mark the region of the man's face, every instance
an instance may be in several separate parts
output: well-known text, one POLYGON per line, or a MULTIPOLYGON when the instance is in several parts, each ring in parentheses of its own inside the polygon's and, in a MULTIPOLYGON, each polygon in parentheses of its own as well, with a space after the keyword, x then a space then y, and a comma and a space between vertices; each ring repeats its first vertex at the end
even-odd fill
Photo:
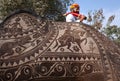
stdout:
POLYGON ((74 12, 79 13, 79 8, 74 8, 74 12))

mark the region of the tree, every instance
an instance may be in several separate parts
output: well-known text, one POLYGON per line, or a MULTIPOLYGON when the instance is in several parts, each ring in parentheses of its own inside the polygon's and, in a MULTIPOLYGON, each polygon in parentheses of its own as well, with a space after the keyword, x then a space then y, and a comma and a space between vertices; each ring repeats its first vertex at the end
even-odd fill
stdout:
POLYGON ((108 37, 112 40, 119 46, 120 46, 120 27, 116 25, 111 25, 111 24, 115 17, 115 15, 111 15, 113 16, 110 16, 107 22, 106 27, 103 28, 102 32, 108 37))
POLYGON ((108 37, 113 41, 119 46, 120 46, 120 27, 116 25, 111 25, 112 21, 115 19, 115 15, 113 15, 109 17, 107 22, 104 28, 103 26, 103 22, 105 18, 104 13, 103 15, 103 11, 101 8, 100 10, 96 10, 96 11, 92 13, 92 11, 88 12, 87 22, 90 23, 91 26, 98 30, 101 30, 102 33, 108 37))
POLYGON ((92 11, 88 12, 87 22, 90 23, 91 26, 99 30, 103 25, 102 24, 102 23, 104 19, 105 18, 103 14, 103 10, 102 9, 98 9, 100 10, 97 10, 92 13, 92 11))
POLYGON ((53 20, 62 20, 65 18, 61 15, 66 12, 67 8, 67 6, 71 4, 73 1, 74 0, 0 0, 0 19, 2 19, 2 20, 9 14, 15 11, 15 10, 22 9, 28 10, 32 11, 36 13, 42 17, 53 20))

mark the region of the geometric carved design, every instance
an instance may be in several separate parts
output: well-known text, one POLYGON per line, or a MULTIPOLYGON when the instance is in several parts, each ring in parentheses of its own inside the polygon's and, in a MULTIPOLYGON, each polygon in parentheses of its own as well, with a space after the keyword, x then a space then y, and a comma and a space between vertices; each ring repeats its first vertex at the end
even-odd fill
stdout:
POLYGON ((41 20, 29 12, 24 11, 20 11, 13 14, 6 19, 1 25, 0 34, 0 81, 49 81, 47 80, 54 81, 67 81, 65 80, 74 81, 119 81, 120 79, 120 50, 113 42, 108 39, 103 35, 88 25, 81 23, 74 23, 58 22, 54 22, 45 20, 41 20), (110 47, 115 47, 113 48, 110 47))

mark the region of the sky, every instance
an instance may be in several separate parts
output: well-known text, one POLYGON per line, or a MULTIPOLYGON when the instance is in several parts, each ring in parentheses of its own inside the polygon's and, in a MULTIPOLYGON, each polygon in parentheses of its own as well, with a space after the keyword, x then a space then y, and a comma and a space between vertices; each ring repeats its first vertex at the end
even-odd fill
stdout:
POLYGON ((110 17, 108 16, 115 15, 116 16, 115 19, 112 24, 120 26, 120 0, 74 0, 74 3, 78 3, 80 6, 80 11, 82 14, 86 14, 86 16, 88 12, 92 10, 92 11, 96 10, 103 9, 104 14, 106 19, 105 19, 104 23, 106 23, 107 19, 110 17))

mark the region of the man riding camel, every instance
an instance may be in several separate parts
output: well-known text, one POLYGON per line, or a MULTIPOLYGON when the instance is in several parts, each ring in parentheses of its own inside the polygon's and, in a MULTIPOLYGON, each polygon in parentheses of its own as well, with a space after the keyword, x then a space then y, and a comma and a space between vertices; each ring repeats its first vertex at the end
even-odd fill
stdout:
POLYGON ((66 22, 83 22, 81 21, 86 20, 86 16, 85 16, 81 14, 79 14, 79 10, 80 6, 77 4, 75 3, 70 6, 70 11, 72 11, 67 13, 63 15, 66 16, 66 22))

